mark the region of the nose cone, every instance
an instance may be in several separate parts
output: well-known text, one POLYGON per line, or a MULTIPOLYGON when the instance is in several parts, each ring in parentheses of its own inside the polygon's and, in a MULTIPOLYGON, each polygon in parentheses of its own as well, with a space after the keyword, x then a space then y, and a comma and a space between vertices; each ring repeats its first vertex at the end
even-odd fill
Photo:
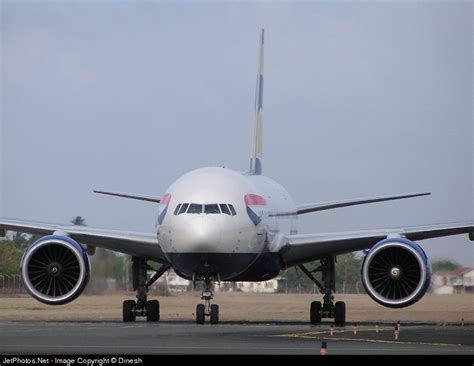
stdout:
POLYGON ((176 248, 181 252, 196 253, 213 252, 218 251, 221 244, 221 230, 218 223, 211 217, 200 215, 188 219, 181 225, 174 230, 173 240, 176 248))
POLYGON ((193 216, 189 214, 187 215, 177 216, 172 226, 164 229, 161 235, 161 244, 174 269, 183 277, 192 278, 196 275, 209 275, 224 280, 232 278, 241 273, 256 259, 258 252, 249 253, 248 250, 239 250, 239 244, 246 243, 247 247, 250 241, 251 232, 246 236, 238 234, 245 228, 238 229, 231 225, 233 218, 219 215, 208 215, 202 214, 193 216))
POLYGON ((219 272, 219 266, 216 262, 213 254, 219 251, 222 247, 221 229, 219 224, 212 216, 206 215, 198 215, 194 216, 190 216, 175 228, 173 232, 174 253, 169 253, 175 268, 191 277, 194 273, 211 274, 215 274, 219 272))

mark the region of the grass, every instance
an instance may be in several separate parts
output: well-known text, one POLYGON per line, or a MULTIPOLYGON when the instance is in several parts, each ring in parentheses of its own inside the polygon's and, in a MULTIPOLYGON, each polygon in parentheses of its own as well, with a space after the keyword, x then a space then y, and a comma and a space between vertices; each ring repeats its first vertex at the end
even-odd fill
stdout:
MULTIPOLYGON (((386 308, 374 302, 366 295, 336 295, 336 301, 346 301, 347 315, 347 321, 398 321, 423 322, 432 321, 440 323, 447 322, 460 322, 462 317, 467 322, 474 322, 474 295, 427 295, 417 303, 409 307, 401 309, 392 309, 386 308)), ((133 293, 108 293, 101 295, 83 295, 71 303, 60 306, 51 306, 40 303, 28 296, 14 297, 0 297, 0 321, 42 320, 57 321, 63 320, 102 321, 121 320, 121 305, 123 300, 136 298, 133 293)), ((222 293, 216 292, 214 302, 220 305, 220 320, 228 321, 307 321, 309 317, 309 305, 311 301, 321 300, 321 296, 306 294, 259 294, 237 293, 222 293)), ((161 320, 194 320, 194 314, 196 305, 201 302, 199 292, 188 292, 162 297, 157 297, 150 293, 150 298, 156 298, 160 299, 161 320)))

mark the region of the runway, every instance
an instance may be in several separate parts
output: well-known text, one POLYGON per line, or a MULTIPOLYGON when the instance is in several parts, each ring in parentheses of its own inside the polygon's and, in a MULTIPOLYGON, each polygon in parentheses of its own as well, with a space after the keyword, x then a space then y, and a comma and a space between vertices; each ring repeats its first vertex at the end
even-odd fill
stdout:
POLYGON ((7 354, 319 354, 322 340, 327 343, 328 354, 474 354, 474 325, 401 324, 398 341, 394 339, 394 324, 387 323, 379 325, 377 334, 375 323, 358 323, 355 336, 353 324, 348 325, 344 328, 334 328, 334 334, 330 335, 329 323, 313 327, 305 323, 291 323, 225 322, 216 326, 200 325, 190 322, 169 321, 156 323, 138 321, 134 323, 106 322, 10 321, 12 322, 0 322, 0 354, 7 354))

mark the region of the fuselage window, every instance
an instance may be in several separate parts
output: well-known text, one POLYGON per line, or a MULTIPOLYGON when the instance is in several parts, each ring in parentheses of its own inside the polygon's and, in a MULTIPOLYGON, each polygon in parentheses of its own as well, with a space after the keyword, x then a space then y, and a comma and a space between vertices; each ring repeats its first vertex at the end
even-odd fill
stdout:
POLYGON ((178 204, 175 209, 174 211, 174 215, 177 215, 181 206, 181 204, 178 204))
POLYGON ((190 204, 189 208, 187 212, 189 215, 189 213, 193 214, 197 214, 202 213, 203 207, 203 205, 199 204, 190 204))
POLYGON ((204 208, 204 212, 207 214, 219 214, 221 213, 219 209, 219 205, 215 204, 206 204, 204 208))
POLYGON ((227 205, 225 204, 219 204, 221 210, 223 214, 231 215, 230 211, 227 205))
POLYGON ((182 204, 178 214, 180 214, 185 213, 189 205, 188 203, 183 203, 185 204, 182 204))
POLYGON ((230 204, 228 205, 230 210, 232 214, 232 216, 235 216, 236 214, 236 212, 232 204, 230 204))

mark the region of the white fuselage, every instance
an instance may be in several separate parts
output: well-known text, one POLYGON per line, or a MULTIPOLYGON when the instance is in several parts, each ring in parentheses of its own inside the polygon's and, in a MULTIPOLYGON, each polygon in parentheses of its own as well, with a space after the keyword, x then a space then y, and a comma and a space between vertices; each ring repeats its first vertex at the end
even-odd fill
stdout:
POLYGON ((168 189, 160 206, 157 226, 158 242, 166 256, 177 272, 184 277, 209 276, 224 280, 240 279, 245 280, 263 280, 276 276, 281 268, 278 262, 277 253, 271 250, 278 244, 282 234, 294 233, 296 229, 296 215, 283 217, 271 216, 273 213, 295 211, 295 206, 289 194, 281 185, 263 175, 248 175, 224 168, 202 168, 187 173, 174 182, 168 189))

